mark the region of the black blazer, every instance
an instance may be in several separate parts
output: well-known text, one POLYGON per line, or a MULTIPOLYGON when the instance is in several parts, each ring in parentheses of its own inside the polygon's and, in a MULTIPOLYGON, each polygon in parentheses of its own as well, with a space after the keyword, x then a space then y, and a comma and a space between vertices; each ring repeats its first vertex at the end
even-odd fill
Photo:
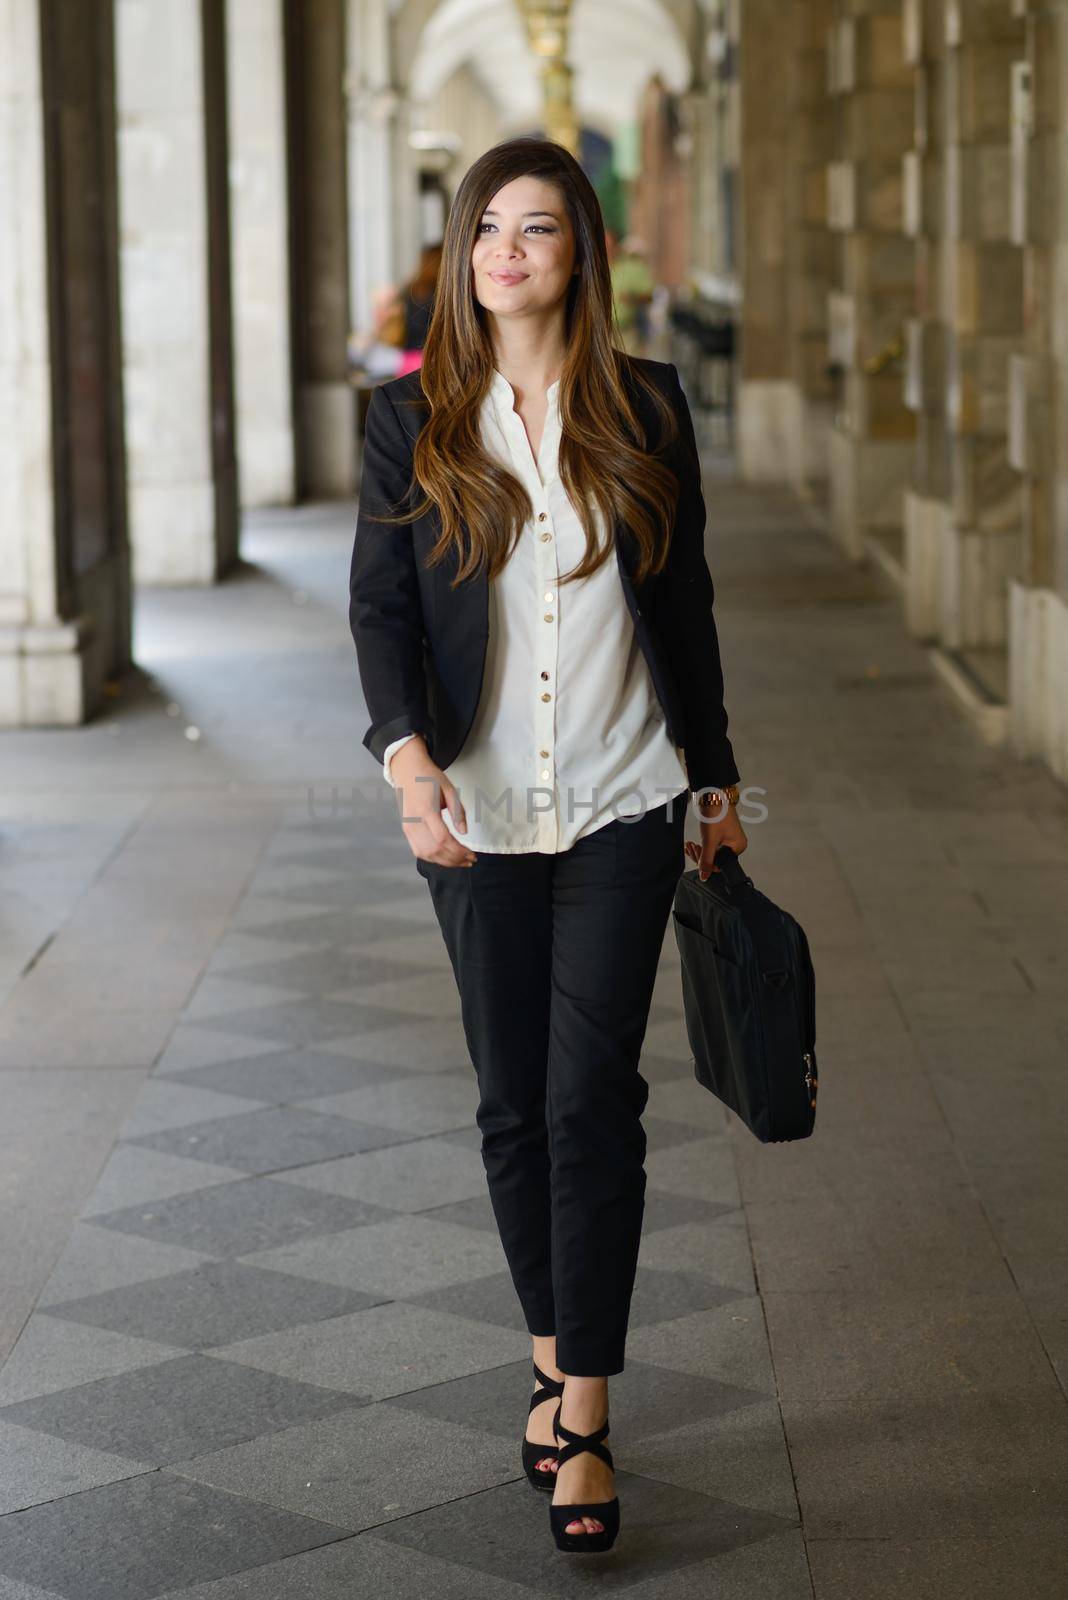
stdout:
MULTIPOLYGON (((458 568, 455 551, 431 570, 421 561, 441 532, 436 510, 406 525, 375 523, 367 513, 401 507, 410 491, 413 444, 428 413, 418 370, 381 384, 372 392, 366 419, 359 512, 350 572, 350 621, 363 691, 371 721, 362 742, 380 763, 388 744, 409 732, 422 732, 435 764, 446 770, 462 749, 479 703, 489 634, 488 581, 483 571, 450 592, 449 583, 458 568)), ((704 555, 705 508, 698 455, 689 409, 674 365, 630 357, 671 401, 679 421, 679 433, 662 458, 680 477, 680 493, 666 567, 636 590, 631 577, 637 553, 633 537, 621 523, 615 530, 616 555, 623 593, 673 742, 683 748, 690 787, 736 782, 739 776, 728 734, 717 632, 713 614, 714 585, 704 555)), ((656 418, 640 387, 631 381, 632 396, 649 441, 657 440, 656 418)))

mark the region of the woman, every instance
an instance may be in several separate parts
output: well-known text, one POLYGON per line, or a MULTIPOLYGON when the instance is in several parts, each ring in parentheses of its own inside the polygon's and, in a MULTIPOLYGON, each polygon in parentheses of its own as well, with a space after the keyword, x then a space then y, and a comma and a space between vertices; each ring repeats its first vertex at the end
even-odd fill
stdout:
POLYGON ((398 371, 400 377, 419 368, 432 314, 443 245, 437 243, 424 246, 416 273, 402 289, 399 297, 403 322, 401 341, 402 356, 398 371))
POLYGON ((703 553, 704 505, 693 428, 674 366, 629 357, 615 346, 603 221, 593 188, 569 152, 548 141, 516 138, 488 150, 463 177, 447 225, 437 298, 420 372, 377 387, 368 410, 359 516, 352 562, 350 618, 371 724, 363 740, 399 793, 403 830, 443 931, 480 1094, 477 1115, 492 1207, 533 1346, 535 1380, 521 1456, 530 1483, 553 1492, 549 1521, 560 1549, 610 1549, 620 1525, 608 1435, 608 1377, 621 1369, 644 1208, 647 1083, 638 1069, 658 960, 680 871, 688 791, 699 795, 701 843, 684 847, 706 878, 719 844, 744 851, 712 604, 713 586, 703 553))

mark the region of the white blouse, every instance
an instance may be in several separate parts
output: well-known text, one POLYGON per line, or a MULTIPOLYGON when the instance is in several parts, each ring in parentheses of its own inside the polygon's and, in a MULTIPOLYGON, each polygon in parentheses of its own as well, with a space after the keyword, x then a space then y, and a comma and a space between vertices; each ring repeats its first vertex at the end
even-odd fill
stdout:
MULTIPOLYGON (((661 706, 626 604, 614 552, 591 577, 558 587, 558 576, 573 569, 585 554, 585 534, 557 473, 560 424, 557 381, 547 391, 547 415, 536 462, 510 383, 496 370, 479 419, 486 449, 514 472, 528 489, 534 509, 507 564, 490 586, 489 640, 481 696, 465 745, 447 770, 466 811, 467 833, 459 832, 447 807, 441 814, 452 835, 477 852, 559 852, 618 817, 641 815, 689 788, 682 750, 671 742, 661 706)), ((391 756, 415 734, 406 734, 386 747, 382 773, 390 784, 391 756)))

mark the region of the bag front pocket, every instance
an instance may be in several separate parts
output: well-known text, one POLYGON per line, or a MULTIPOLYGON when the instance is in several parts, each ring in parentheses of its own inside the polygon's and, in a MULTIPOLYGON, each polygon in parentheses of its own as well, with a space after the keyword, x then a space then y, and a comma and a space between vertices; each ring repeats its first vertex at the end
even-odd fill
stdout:
POLYGON ((673 922, 682 961, 683 1000, 688 1036, 695 1060, 697 1080, 742 1116, 750 1098, 745 1060, 757 1060, 758 1020, 747 969, 723 953, 709 936, 687 924, 673 910, 673 922))

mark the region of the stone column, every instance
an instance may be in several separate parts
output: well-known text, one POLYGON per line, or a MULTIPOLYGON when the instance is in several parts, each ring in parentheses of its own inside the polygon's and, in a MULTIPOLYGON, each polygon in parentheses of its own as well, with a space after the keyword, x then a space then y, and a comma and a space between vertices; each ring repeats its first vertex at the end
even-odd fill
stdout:
POLYGON ((899 572, 902 558, 902 486, 911 465, 915 422, 903 402, 900 356, 904 348, 904 327, 913 305, 912 248, 902 232, 902 156, 912 143, 913 89, 911 69, 903 58, 901 0, 839 0, 828 48, 828 87, 835 100, 838 157, 827 167, 829 225, 839 235, 837 282, 829 297, 830 355, 840 370, 839 405, 830 434, 831 528, 843 551, 855 558, 869 555, 899 572))
POLYGON ((787 451, 784 471, 795 489, 803 495, 827 477, 828 435, 833 416, 833 388, 828 370, 828 297, 834 278, 836 237, 827 227, 826 170, 834 151, 834 106, 826 88, 826 42, 833 14, 833 0, 806 0, 797 13, 794 69, 788 89, 790 124, 786 152, 787 230, 785 244, 788 388, 785 405, 787 451))
POLYGON ((1025 26, 1024 52, 1011 66, 1011 235, 1023 252, 1024 328, 1021 348, 1009 357, 1008 455, 1011 466, 1022 476, 1022 543, 1020 576, 1009 583, 1009 737, 1017 755, 1042 758, 1064 782, 1068 777, 1068 369, 1068 0, 1030 3, 1014 0, 1013 9, 1025 26))
POLYGON ((633 186, 629 215, 629 231, 638 234, 646 242, 649 264, 657 283, 674 289, 685 280, 690 264, 689 224, 691 219, 688 164, 677 150, 680 104, 657 74, 649 79, 638 101, 638 117, 642 150, 640 171, 633 186))
POLYGON ((739 270, 738 207, 739 185, 739 85, 740 33, 739 0, 726 0, 712 24, 705 47, 709 60, 701 120, 704 144, 697 167, 706 176, 692 199, 691 224, 693 243, 692 265, 699 274, 717 282, 721 293, 726 282, 737 288, 739 270))
POLYGON ((906 322, 905 402, 915 417, 916 443, 911 476, 904 489, 904 596, 906 624, 916 636, 933 639, 939 631, 940 552, 949 516, 950 484, 944 324, 941 291, 945 247, 944 156, 946 53, 945 0, 904 0, 904 56, 915 72, 914 145, 903 157, 904 202, 903 229, 913 243, 916 296, 915 312, 906 322))
POLYGON ((300 498, 342 497, 354 494, 356 477, 356 395, 347 378, 347 341, 350 330, 347 139, 344 81, 346 57, 345 0, 291 0, 286 7, 286 51, 292 301, 293 357, 297 428, 297 490, 300 498))
POLYGON ((717 150, 718 86, 714 81, 700 81, 684 98, 687 130, 692 147, 689 226, 691 244, 689 265, 691 272, 706 275, 714 273, 721 172, 717 150))
POLYGON ((227 46, 236 418, 242 504, 256 506, 292 502, 295 490, 295 475, 290 327, 283 0, 227 0, 227 46))
POLYGON ((455 68, 435 89, 419 99, 409 98, 405 110, 405 140, 410 155, 401 157, 403 177, 396 180, 405 187, 407 220, 402 235, 412 241, 406 253, 399 258, 395 282, 404 282, 418 265, 423 246, 442 239, 447 208, 440 196, 453 196, 466 170, 480 155, 504 137, 497 102, 468 61, 455 68), (433 135, 435 142, 430 148, 424 143, 427 134, 433 135), (445 130, 448 143, 437 143, 445 130))
POLYGON ((71 725, 85 721, 101 704, 106 679, 129 663, 129 582, 123 473, 122 373, 119 353, 112 11, 109 0, 7 0, 0 11, 0 398, 0 726, 71 725))
POLYGON ((740 476, 750 481, 784 478, 793 412, 787 327, 787 228, 791 82, 797 68, 796 39, 800 8, 775 0, 745 0, 738 9, 739 47, 739 157, 742 291, 737 406, 737 459, 740 476))
POLYGON ((424 108, 413 94, 411 80, 423 45, 422 34, 436 10, 436 0, 402 0, 402 4, 390 6, 389 44, 393 82, 399 98, 389 122, 389 180, 391 195, 389 218, 393 247, 392 282, 401 282, 413 269, 418 259, 422 235, 419 192, 420 152, 415 149, 411 139, 423 129, 424 108))
POLYGON ((1003 664, 1007 630, 1007 585, 1024 572, 1024 551, 1020 533, 1022 505, 1020 481, 1008 458, 1008 359, 1020 346, 1024 289, 1022 251, 1012 236, 1010 150, 1013 65, 1023 54, 1023 29, 1006 0, 946 0, 944 16, 946 45, 945 240, 943 283, 949 460, 949 515, 941 534, 937 629, 941 644, 951 651, 971 651, 968 666, 975 675, 992 672, 991 687, 999 699, 1004 691, 1003 664))
POLYGON ((387 0, 347 0, 347 129, 349 290, 353 325, 362 330, 370 325, 374 291, 397 280, 392 209, 393 128, 400 97, 392 83, 389 42, 389 12, 387 0))
POLYGON ((233 388, 223 0, 116 0, 124 347, 130 516, 135 581, 146 584, 210 584, 229 568, 236 557, 238 526, 233 388))

